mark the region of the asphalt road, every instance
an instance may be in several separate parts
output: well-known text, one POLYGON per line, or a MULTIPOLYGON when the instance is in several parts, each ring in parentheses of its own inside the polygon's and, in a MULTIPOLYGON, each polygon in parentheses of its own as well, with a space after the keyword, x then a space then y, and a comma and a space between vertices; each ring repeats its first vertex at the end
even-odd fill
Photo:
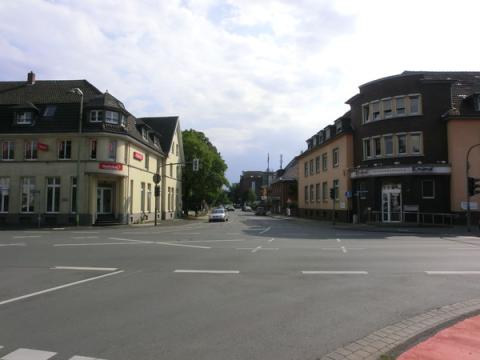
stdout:
POLYGON ((237 211, 227 223, 209 223, 205 221, 188 221, 158 226, 119 227, 0 232, 0 360, 51 360, 236 359, 314 359, 387 325, 443 305, 480 297, 480 238, 474 237, 397 234, 336 230, 328 224, 308 220, 259 217, 237 211))

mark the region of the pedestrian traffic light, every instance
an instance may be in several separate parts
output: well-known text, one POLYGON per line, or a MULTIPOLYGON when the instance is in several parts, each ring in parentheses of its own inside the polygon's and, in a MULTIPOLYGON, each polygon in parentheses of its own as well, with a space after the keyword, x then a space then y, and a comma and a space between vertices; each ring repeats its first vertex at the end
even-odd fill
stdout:
POLYGON ((192 164, 193 166, 193 171, 195 172, 199 170, 199 159, 195 158, 195 160, 194 158, 192 164))
POLYGON ((330 188, 330 199, 335 199, 335 190, 334 188, 330 188))
POLYGON ((478 178, 468 177, 468 192, 469 196, 473 196, 480 193, 480 178, 478 178))

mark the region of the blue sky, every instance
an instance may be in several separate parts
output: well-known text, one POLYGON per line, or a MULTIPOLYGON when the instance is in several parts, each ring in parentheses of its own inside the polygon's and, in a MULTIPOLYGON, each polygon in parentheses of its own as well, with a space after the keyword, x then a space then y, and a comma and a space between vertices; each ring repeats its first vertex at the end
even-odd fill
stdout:
POLYGON ((374 79, 408 70, 479 70, 476 41, 478 5, 476 1, 414 1, 338 0, 334 1, 312 0, 163 0, 128 1, 124 0, 18 0, 0 2, 0 80, 23 80, 31 69, 37 74, 37 79, 86 79, 102 90, 107 90, 124 102, 128 110, 137 116, 157 116, 180 115, 183 130, 193 128, 204 132, 217 147, 229 166, 227 176, 231 182, 238 181, 241 170, 266 170, 269 152, 271 168, 278 168, 281 153, 286 164, 305 147, 305 140, 348 110, 344 102, 356 93, 359 85, 374 79))

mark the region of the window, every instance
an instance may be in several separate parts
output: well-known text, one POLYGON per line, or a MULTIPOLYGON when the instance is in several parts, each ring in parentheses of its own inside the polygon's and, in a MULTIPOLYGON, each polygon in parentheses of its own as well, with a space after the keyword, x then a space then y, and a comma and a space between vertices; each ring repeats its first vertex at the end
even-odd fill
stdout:
POLYGON ((421 135, 419 134, 411 134, 410 137, 410 153, 415 154, 420 154, 421 152, 421 135))
POLYGON ((145 155, 145 169, 147 169, 148 171, 149 167, 149 155, 147 152, 145 155))
POLYGON ((368 123, 370 120, 370 105, 368 104, 364 104, 363 106, 362 104, 363 121, 363 123, 368 123))
POLYGON ((383 137, 384 141, 384 152, 385 156, 392 156, 393 154, 393 139, 391 135, 389 135, 383 137))
POLYGON ((323 182, 322 185, 322 200, 325 202, 329 201, 328 200, 328 184, 327 182, 323 182))
POLYGON ((325 154, 322 154, 322 169, 323 171, 327 171, 327 164, 328 166, 327 157, 327 153, 323 153, 325 154))
POLYGON ((321 195, 320 188, 320 183, 317 183, 315 186, 316 201, 319 202, 320 202, 321 197, 319 196, 321 195))
POLYGON ((410 97, 409 95, 410 105, 410 114, 418 114, 420 110, 419 105, 420 99, 419 95, 411 95, 410 97))
POLYGON ((304 196, 305 202, 308 202, 309 197, 308 196, 308 186, 305 186, 304 189, 304 196))
POLYGON ((332 166, 334 167, 338 167, 339 165, 339 150, 340 149, 336 148, 332 150, 332 166))
POLYGON ((304 164, 304 176, 307 177, 308 177, 308 162, 307 160, 304 164))
POLYGON ((151 212, 151 202, 152 194, 151 183, 147 184, 147 211, 150 212, 151 212))
POLYGON ((127 119, 124 114, 120 114, 120 125, 124 127, 128 126, 127 125, 127 119))
POLYGON ((119 113, 117 112, 109 111, 105 111, 105 122, 111 124, 119 124, 119 113))
POLYGON ((312 158, 309 162, 310 174, 311 175, 315 174, 314 173, 314 163, 312 158))
POLYGON ((99 110, 94 110, 90 111, 90 122, 96 123, 101 122, 103 122, 103 111, 99 110))
POLYGON ((2 148, 1 159, 4 160, 14 160, 14 156, 15 142, 13 141, 5 140, 7 141, 2 141, 2 148))
POLYGON ((21 180, 21 213, 29 213, 34 212, 34 204, 35 182, 35 177, 22 177, 21 180))
POLYGON ((77 195, 77 179, 76 177, 72 177, 71 180, 71 213, 76 213, 77 195))
POLYGON ((71 159, 71 140, 63 140, 58 143, 58 159, 71 159))
POLYGON ((476 95, 474 98, 474 105, 475 111, 480 111, 480 95, 476 95))
POLYGON ((341 120, 337 120, 335 123, 336 131, 337 134, 341 132, 342 132, 343 128, 342 127, 342 122, 341 120))
POLYGON ((392 117, 392 99, 384 99, 382 102, 383 106, 383 110, 384 118, 388 118, 392 117))
POLYGON ((310 185, 310 201, 313 202, 314 202, 315 197, 314 196, 314 185, 312 185, 314 184, 310 185))
POLYGON ((9 202, 10 179, 6 177, 0 177, 0 213, 6 213, 8 212, 9 202))
POLYGON ((27 125, 32 124, 33 113, 32 112, 24 111, 20 111, 15 113, 15 118, 16 124, 21 125, 27 125))
POLYGON ((397 146, 398 144, 397 153, 400 154, 406 154, 407 150, 406 145, 406 135, 397 135, 397 146))
POLYGON ((141 132, 143 139, 148 141, 148 133, 146 129, 144 127, 143 129, 142 127, 141 132))
POLYGON ((43 116, 44 117, 53 117, 55 114, 57 107, 54 105, 47 105, 44 111, 43 116))
POLYGON ((379 137, 377 137, 373 139, 374 155, 376 157, 381 157, 382 154, 381 149, 381 138, 379 137))
POLYGON ((405 113, 405 99, 402 95, 402 97, 396 97, 396 115, 404 115, 405 113))
POLYGON ((315 159, 315 172, 318 173, 320 172, 320 156, 317 156, 315 159))
POLYGON ((47 177, 46 208, 46 213, 55 213, 59 212, 60 198, 60 177, 47 177))
POLYGON ((108 159, 114 161, 116 161, 117 149, 117 142, 116 140, 112 140, 109 142, 108 155, 108 159))
POLYGON ((29 140, 25 142, 25 160, 36 160, 37 158, 37 140, 29 140))
POLYGON ((325 140, 330 138, 331 136, 331 132, 330 127, 327 127, 324 131, 325 136, 325 140))
POLYGON ((435 197, 435 185, 434 180, 422 180, 421 184, 422 188, 422 198, 425 199, 434 199, 435 197))
POLYGON ((376 101, 372 103, 372 111, 373 121, 380 120, 380 102, 378 101, 376 101))
POLYGON ((367 159, 371 158, 371 143, 370 139, 364 139, 363 142, 363 151, 364 159, 367 159))
POLYGON ((160 147, 159 138, 155 136, 154 139, 154 144, 156 147, 160 147))
POLYGON ((141 211, 144 212, 145 210, 145 183, 143 182, 141 182, 141 190, 140 194, 141 204, 141 211))
POLYGON ((339 180, 337 180, 339 179, 333 180, 334 197, 335 201, 338 201, 339 199, 339 180))
POLYGON ((90 159, 94 160, 97 159, 97 141, 96 139, 92 139, 91 141, 90 139, 90 159))

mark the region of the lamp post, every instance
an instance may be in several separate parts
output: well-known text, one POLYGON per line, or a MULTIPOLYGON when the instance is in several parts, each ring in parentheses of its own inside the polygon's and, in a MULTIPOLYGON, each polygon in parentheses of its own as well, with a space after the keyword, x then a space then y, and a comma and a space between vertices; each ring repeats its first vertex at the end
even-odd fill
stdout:
POLYGON ((80 160, 81 140, 82 128, 83 106, 83 101, 84 95, 80 88, 72 88, 69 93, 80 96, 80 112, 78 124, 78 135, 77 150, 76 173, 76 200, 75 204, 76 222, 76 226, 79 226, 80 219, 79 218, 79 203, 80 195, 79 197, 80 191, 80 160))
POLYGON ((467 229, 469 233, 471 230, 471 215, 470 196, 468 183, 469 181, 469 167, 470 169, 469 160, 469 156, 472 149, 478 146, 480 146, 480 143, 473 145, 468 149, 466 156, 466 181, 467 201, 467 229))

